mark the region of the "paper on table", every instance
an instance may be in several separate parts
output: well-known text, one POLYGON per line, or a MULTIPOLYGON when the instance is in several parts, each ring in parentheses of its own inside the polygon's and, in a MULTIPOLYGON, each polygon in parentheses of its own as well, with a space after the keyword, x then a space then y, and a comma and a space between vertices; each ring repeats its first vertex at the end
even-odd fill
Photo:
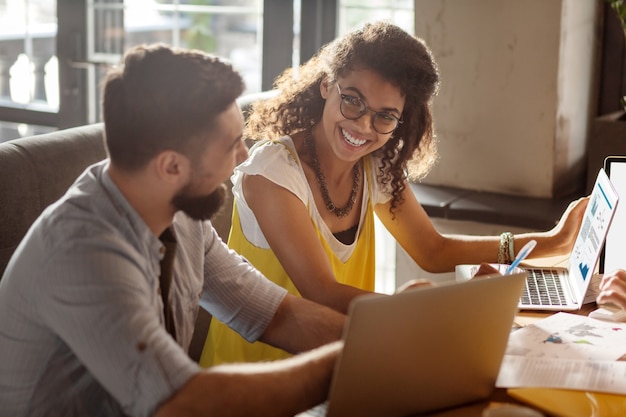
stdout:
POLYGON ((618 361, 595 361, 529 357, 505 355, 496 383, 496 387, 503 388, 538 387, 545 388, 558 388, 617 394, 626 394, 626 362, 618 361))
POLYGON ((597 360, 617 360, 626 354, 626 323, 622 323, 603 321, 576 314, 560 312, 514 331, 510 336, 507 347, 506 354, 530 357, 597 360))
POLYGON ((616 361, 626 353, 626 323, 618 323, 606 322, 575 314, 558 313, 513 332, 510 337, 506 354, 501 367, 496 386, 505 388, 524 387, 566 388, 601 392, 626 394, 626 362, 616 361))

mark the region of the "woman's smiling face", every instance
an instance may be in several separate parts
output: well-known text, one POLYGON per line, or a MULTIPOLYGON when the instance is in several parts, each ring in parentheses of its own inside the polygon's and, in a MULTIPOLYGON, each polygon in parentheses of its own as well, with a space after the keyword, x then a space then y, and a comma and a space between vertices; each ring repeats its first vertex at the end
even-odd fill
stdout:
POLYGON ((375 112, 383 112, 398 119, 401 118, 405 100, 400 88, 392 84, 373 71, 365 69, 354 71, 332 83, 327 80, 323 81, 320 87, 322 97, 326 100, 322 118, 323 133, 333 152, 339 159, 352 162, 384 146, 391 137, 393 132, 381 134, 374 129, 372 125, 375 112), (361 117, 352 120, 345 118, 340 109, 342 99, 346 106, 349 102, 356 103, 360 100, 367 106, 367 111, 361 117))

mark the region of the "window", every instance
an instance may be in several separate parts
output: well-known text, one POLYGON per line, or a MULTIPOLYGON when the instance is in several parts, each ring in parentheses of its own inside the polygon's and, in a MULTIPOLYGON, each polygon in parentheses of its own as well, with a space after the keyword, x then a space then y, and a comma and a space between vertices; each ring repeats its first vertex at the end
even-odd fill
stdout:
POLYGON ((177 47, 198 49, 228 58, 242 74, 247 88, 246 93, 261 91, 261 50, 263 15, 263 2, 259 0, 237 0, 226 2, 214 0, 194 0, 190 1, 170 0, 93 0, 88 3, 87 12, 87 63, 95 65, 90 77, 88 98, 89 112, 89 121, 98 121, 99 86, 108 66, 119 62, 122 55, 127 48, 141 44, 161 42, 177 47))
POLYGON ((40 133, 51 130, 43 125, 54 123, 59 104, 58 71, 58 63, 56 55, 56 2, 48 0, 0 0, 0 110, 12 118, 12 123, 0 122, 0 140, 40 133))
POLYGON ((339 2, 338 21, 338 33, 342 34, 362 25, 367 21, 382 20, 387 20, 399 26, 409 33, 414 34, 414 22, 415 18, 414 11, 414 0, 342 0, 339 2))
POLYGON ((100 81, 110 65, 117 64, 126 48, 142 43, 163 42, 176 46, 202 49, 229 58, 244 77, 249 94, 270 88, 275 77, 286 67, 306 60, 339 33, 343 33, 369 20, 388 19, 413 33, 413 0, 111 0, 0 0, 0 141, 99 121, 100 81))

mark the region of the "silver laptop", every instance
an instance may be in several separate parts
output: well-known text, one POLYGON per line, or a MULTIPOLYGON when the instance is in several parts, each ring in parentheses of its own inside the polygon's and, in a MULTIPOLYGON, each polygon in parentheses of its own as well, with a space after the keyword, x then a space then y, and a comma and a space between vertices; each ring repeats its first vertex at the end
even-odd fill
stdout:
MULTIPOLYGON (((620 204, 617 208, 607 234, 604 247, 600 257, 599 270, 600 273, 611 272, 620 269, 626 269, 626 257, 624 252, 626 247, 626 205, 620 204)), ((626 196, 626 156, 610 156, 605 159, 604 164, 604 168, 611 182, 620 196, 626 196)))
MULTIPOLYGON (((566 267, 523 268, 528 272, 527 283, 519 303, 519 308, 529 310, 571 311, 578 310, 586 303, 594 300, 595 296, 586 298, 602 247, 610 225, 617 207, 618 199, 617 193, 604 170, 600 170, 590 196, 590 200, 583 216, 582 222, 566 267)), ((456 279, 462 281, 471 278, 477 269, 478 265, 457 265, 456 270, 456 279)))
POLYGON ((433 287, 411 289, 391 296, 369 295, 357 298, 351 305, 344 335, 345 346, 335 368, 328 401, 320 406, 298 415, 298 417, 322 416, 333 417, 341 416, 398 417, 455 406, 488 397, 493 390, 525 279, 525 272, 512 275, 489 277, 458 283, 454 282, 433 287))

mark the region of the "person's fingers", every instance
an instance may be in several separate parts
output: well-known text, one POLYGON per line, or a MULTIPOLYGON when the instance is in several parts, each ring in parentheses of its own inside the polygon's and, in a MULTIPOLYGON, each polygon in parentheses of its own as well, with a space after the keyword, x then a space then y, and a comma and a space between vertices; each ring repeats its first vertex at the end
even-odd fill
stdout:
POLYGON ((622 270, 617 270, 606 274, 602 278, 599 288, 599 292, 596 301, 599 304, 605 304, 610 303, 618 306, 626 310, 626 271, 622 270))
POLYGON ((625 310, 626 310, 626 294, 622 292, 616 292, 611 289, 607 289, 609 290, 602 291, 597 295, 596 302, 599 304, 612 304, 617 306, 625 310))
POLYGON ((606 274, 602 278, 599 287, 600 290, 604 290, 610 288, 617 290, 621 289, 626 293, 626 271, 622 270, 617 270, 606 274))
POLYGON ((396 291, 396 293, 399 293, 409 289, 421 287, 425 287, 434 286, 433 282, 427 279, 415 279, 406 283, 399 287, 396 291))
POLYGON ((492 274, 498 274, 500 273, 498 269, 491 265, 487 263, 481 263, 475 275, 473 276, 475 277, 492 274))

